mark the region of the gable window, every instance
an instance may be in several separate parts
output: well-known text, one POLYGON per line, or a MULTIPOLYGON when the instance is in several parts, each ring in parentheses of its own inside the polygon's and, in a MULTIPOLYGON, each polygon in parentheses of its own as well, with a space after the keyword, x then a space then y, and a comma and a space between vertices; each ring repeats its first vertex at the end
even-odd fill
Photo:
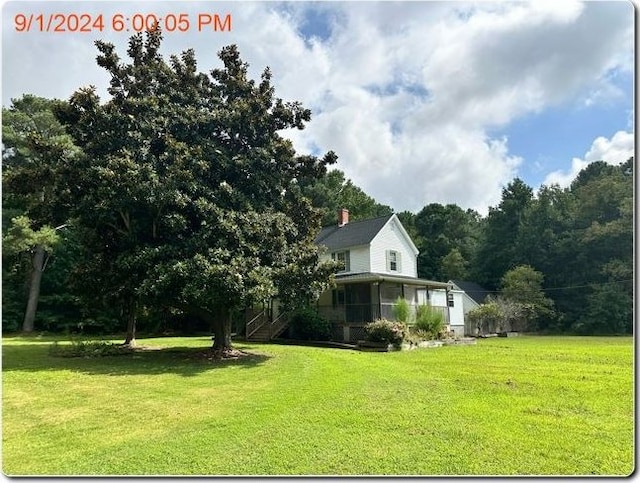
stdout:
POLYGON ((388 250, 387 253, 387 271, 394 272, 401 272, 401 256, 400 252, 392 250, 388 250))
POLYGON ((346 272, 350 271, 350 253, 347 249, 346 251, 333 252, 331 256, 332 260, 340 262, 343 266, 337 271, 342 272, 346 272))
POLYGON ((393 251, 390 251, 389 256, 389 261, 390 271, 397 271, 397 252, 393 251))

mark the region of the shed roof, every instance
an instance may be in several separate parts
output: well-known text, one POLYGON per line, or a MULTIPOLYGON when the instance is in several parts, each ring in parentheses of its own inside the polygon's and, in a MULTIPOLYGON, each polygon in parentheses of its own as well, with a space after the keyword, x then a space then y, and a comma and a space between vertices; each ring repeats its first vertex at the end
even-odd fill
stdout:
POLYGON ((481 304, 485 302, 486 298, 491 292, 474 282, 468 281, 454 280, 449 281, 456 287, 463 291, 478 304, 481 304))

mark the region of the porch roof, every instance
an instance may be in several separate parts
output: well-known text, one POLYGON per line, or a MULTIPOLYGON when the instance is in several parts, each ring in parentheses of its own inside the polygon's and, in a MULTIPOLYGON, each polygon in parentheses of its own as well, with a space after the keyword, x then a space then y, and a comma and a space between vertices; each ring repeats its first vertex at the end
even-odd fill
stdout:
POLYGON ((343 274, 339 274, 334 277, 337 284, 356 283, 390 282, 423 287, 428 288, 449 289, 453 288, 451 284, 446 282, 440 282, 412 277, 368 272, 363 273, 343 274))

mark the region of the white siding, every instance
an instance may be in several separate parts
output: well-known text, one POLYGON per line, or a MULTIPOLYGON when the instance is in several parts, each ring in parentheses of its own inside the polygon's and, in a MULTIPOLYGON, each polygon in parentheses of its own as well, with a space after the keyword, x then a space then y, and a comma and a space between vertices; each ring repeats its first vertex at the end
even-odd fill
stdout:
POLYGON ((449 307, 450 315, 450 324, 453 330, 455 330, 457 335, 462 336, 464 331, 464 308, 463 299, 465 295, 462 291, 449 291, 453 296, 454 307, 449 307), (457 332, 461 332, 459 335, 457 332), (456 328, 454 329, 454 325, 456 328))
POLYGON ((412 248, 410 243, 398 225, 399 221, 394 216, 390 220, 374 238, 371 243, 371 256, 370 271, 376 273, 386 273, 413 277, 417 277, 417 257, 412 248), (387 253, 390 249, 400 254, 400 271, 389 271, 387 264, 387 253), (396 225, 394 229, 393 224, 396 225))
POLYGON ((435 289, 433 290, 429 290, 429 301, 432 306, 447 307, 449 311, 449 324, 452 331, 455 332, 456 336, 461 337, 464 335, 464 325, 465 321, 464 314, 463 299, 465 295, 464 292, 452 290, 448 292, 453 296, 454 307, 448 307, 446 292, 444 289, 435 289))
POLYGON ((369 256, 369 246, 362 246, 350 248, 350 261, 351 265, 350 268, 352 273, 365 273, 370 271, 369 256))
POLYGON ((429 291, 429 303, 434 306, 447 307, 446 292, 444 289, 433 289, 429 291))
MULTIPOLYGON (((335 250, 338 251, 343 251, 348 250, 350 259, 350 268, 349 272, 338 272, 341 273, 365 273, 370 271, 369 260, 369 246, 358 246, 356 247, 350 247, 345 249, 335 250)), ((331 260, 331 251, 326 251, 328 252, 320 256, 320 262, 331 260)))
POLYGON ((465 293, 464 294, 463 299, 464 313, 465 315, 472 310, 480 306, 479 305, 479 304, 475 302, 472 298, 465 293))

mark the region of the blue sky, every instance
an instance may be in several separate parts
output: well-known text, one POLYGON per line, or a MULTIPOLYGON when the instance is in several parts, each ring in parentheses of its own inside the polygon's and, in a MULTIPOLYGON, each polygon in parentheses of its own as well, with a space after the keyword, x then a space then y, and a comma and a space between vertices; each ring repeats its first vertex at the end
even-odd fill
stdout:
POLYGON ((508 136, 510 151, 526 160, 517 174, 531 186, 536 186, 542 183, 549 171, 563 169, 572 158, 589 150, 594 139, 600 136, 609 138, 619 131, 633 132, 633 111, 631 105, 633 94, 633 75, 629 72, 619 75, 613 83, 620 90, 620 94, 603 102, 586 105, 584 99, 578 99, 559 106, 549 107, 541 112, 529 114, 515 120, 503 129, 497 130, 491 135, 500 136, 508 136))
POLYGON ((128 34, 107 28, 103 32, 77 33, 15 32, 15 14, 83 13, 102 14, 107 24, 118 12, 129 17, 137 13, 188 14, 192 23, 188 33, 165 33, 163 52, 168 55, 193 47, 203 72, 220 65, 215 54, 222 46, 237 43, 255 78, 267 64, 272 70, 277 95, 287 100, 299 100, 314 113, 305 131, 285 132, 299 152, 319 154, 332 149, 339 155, 338 167, 375 199, 396 209, 416 211, 430 202, 452 203, 484 213, 499 202, 501 189, 516 175, 535 188, 546 182, 567 185, 580 169, 599 158, 614 164, 626 160, 633 152, 634 10, 627 1, 587 2, 545 0, 532 2, 198 2, 185 1, 153 2, 7 2, 3 5, 2 92, 3 107, 24 93, 67 99, 80 86, 93 84, 105 100, 108 77, 95 63, 95 38, 113 42, 124 58, 128 34), (232 32, 198 32, 195 25, 198 13, 232 14, 232 32))

